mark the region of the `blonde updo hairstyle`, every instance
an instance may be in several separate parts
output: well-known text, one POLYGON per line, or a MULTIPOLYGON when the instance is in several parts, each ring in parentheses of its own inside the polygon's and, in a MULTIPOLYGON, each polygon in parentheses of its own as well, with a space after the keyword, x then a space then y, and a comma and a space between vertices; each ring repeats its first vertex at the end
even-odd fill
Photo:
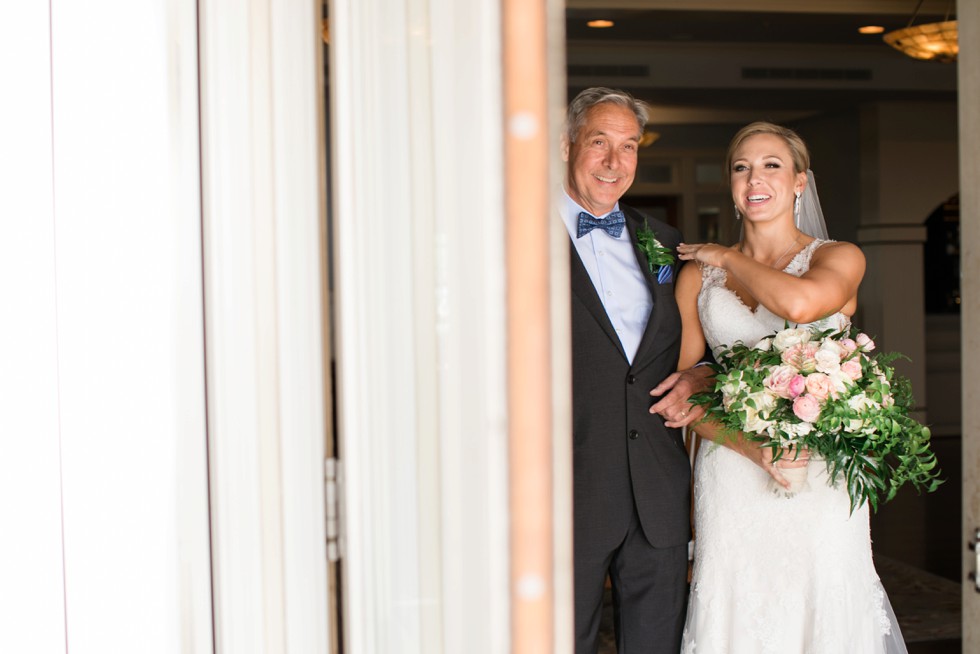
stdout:
POLYGON ((748 138, 758 135, 774 135, 783 139, 788 146, 791 153, 795 173, 806 172, 810 166, 810 156, 806 144, 798 134, 790 129, 770 122, 758 121, 750 124, 739 130, 733 138, 729 146, 726 161, 729 177, 732 172, 733 160, 736 152, 748 138))

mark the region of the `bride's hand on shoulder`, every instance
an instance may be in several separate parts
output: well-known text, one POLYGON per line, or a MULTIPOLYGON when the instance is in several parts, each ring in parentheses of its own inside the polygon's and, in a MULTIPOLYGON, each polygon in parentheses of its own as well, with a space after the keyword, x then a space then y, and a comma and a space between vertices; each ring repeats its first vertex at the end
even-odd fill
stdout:
POLYGON ((732 252, 732 248, 712 243, 700 243, 692 244, 682 243, 677 246, 678 257, 682 260, 689 261, 696 261, 699 266, 706 264, 718 267, 723 267, 724 258, 726 254, 732 252))

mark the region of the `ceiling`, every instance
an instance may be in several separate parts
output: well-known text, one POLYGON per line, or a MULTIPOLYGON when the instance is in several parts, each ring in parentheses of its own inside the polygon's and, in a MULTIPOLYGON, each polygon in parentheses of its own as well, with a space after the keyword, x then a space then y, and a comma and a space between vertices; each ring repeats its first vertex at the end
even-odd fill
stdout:
MULTIPOLYGON (((565 25, 566 32, 569 96, 588 86, 601 84, 629 90, 653 105, 657 123, 742 123, 763 113, 775 119, 853 108, 867 101, 956 102, 956 65, 914 60, 886 45, 880 35, 861 35, 856 28, 865 25, 881 25, 886 32, 909 25, 918 0, 595 0, 568 0, 565 25), (613 20, 616 26, 602 29, 587 28, 586 21, 598 18, 613 20)), ((925 0, 913 24, 945 20, 956 4, 948 0, 925 0)))
MULTIPOLYGON (((890 31, 906 27, 909 23, 915 4, 910 2, 908 12, 897 14, 863 13, 836 13, 766 12, 666 9, 617 9, 599 8, 566 10, 566 39, 575 42, 616 41, 682 43, 784 43, 799 47, 808 44, 847 46, 884 45, 881 35, 861 35, 856 28, 866 25, 879 25, 890 31), (599 29, 587 27, 587 20, 605 18, 615 21, 615 27, 599 29)), ((945 15, 920 13, 915 18, 915 24, 942 21, 945 15)))

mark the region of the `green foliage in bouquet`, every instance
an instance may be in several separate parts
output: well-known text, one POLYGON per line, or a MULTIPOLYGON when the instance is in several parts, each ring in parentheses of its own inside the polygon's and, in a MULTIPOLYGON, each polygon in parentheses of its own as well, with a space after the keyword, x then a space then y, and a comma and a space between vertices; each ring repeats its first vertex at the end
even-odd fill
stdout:
POLYGON ((739 343, 715 353, 715 390, 694 396, 691 401, 707 408, 704 420, 717 421, 729 432, 741 432, 745 437, 773 450, 775 460, 788 448, 805 448, 826 464, 831 484, 843 481, 849 494, 852 512, 867 501, 876 512, 880 501, 888 502, 906 482, 920 491, 933 492, 941 483, 936 458, 930 447, 930 429, 910 417, 914 404, 909 381, 897 375, 890 364, 902 354, 871 354, 875 347, 873 340, 852 327, 840 332, 787 327, 752 347, 739 343))

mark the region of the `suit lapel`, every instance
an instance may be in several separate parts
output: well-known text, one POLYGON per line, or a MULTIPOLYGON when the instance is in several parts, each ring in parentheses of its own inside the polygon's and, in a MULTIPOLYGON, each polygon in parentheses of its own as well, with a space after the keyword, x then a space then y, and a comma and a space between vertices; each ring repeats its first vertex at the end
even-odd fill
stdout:
POLYGON ((624 207, 621 203, 620 207, 627 217, 627 226, 636 259, 649 290, 653 303, 649 318, 630 369, 636 371, 644 367, 648 361, 648 354, 657 335, 659 319, 658 320, 657 281, 656 276, 650 272, 649 265, 645 255, 638 247, 637 229, 643 225, 644 219, 630 207, 624 207))
POLYGON ((606 312, 573 242, 569 239, 571 275, 571 288, 576 297, 580 300, 613 343, 614 343, 626 361, 627 358, 621 342, 606 312))

